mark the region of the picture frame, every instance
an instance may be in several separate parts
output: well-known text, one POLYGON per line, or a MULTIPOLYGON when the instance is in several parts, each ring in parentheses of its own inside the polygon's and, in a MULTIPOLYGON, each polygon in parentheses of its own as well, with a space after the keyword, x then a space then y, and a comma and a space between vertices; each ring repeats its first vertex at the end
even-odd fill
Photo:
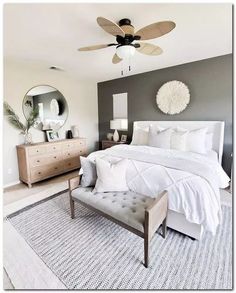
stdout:
POLYGON ((121 142, 126 142, 127 140, 127 135, 122 135, 121 138, 121 142))
POLYGON ((46 133, 47 138, 48 142, 59 140, 59 136, 58 132, 57 132, 53 130, 47 130, 46 133))

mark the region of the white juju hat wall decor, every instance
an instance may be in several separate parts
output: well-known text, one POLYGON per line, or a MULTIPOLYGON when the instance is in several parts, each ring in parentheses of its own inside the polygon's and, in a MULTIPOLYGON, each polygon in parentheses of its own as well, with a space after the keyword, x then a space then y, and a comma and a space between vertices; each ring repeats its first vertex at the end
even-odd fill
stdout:
POLYGON ((172 115, 177 114, 183 111, 187 106, 190 101, 190 93, 188 88, 183 82, 177 81, 170 81, 161 86, 157 93, 156 100, 157 105, 162 112, 172 115))

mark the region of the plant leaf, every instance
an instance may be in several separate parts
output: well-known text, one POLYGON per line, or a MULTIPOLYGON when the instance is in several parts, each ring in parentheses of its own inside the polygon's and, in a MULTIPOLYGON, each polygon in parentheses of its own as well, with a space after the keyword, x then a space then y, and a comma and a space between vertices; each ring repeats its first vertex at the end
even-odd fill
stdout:
POLYGON ((14 127, 20 130, 25 132, 26 128, 24 124, 23 126, 23 123, 21 123, 18 116, 17 115, 7 102, 4 102, 4 115, 8 117, 7 118, 10 124, 14 127))

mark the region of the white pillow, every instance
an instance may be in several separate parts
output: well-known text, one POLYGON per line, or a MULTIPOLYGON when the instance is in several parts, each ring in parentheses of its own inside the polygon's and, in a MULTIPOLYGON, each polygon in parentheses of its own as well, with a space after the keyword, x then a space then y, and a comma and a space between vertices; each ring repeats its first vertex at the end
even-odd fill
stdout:
POLYGON ((171 134, 172 136, 173 129, 170 128, 162 130, 163 131, 158 131, 158 130, 157 126, 155 129, 152 125, 151 127, 150 125, 149 130, 148 145, 151 146, 161 148, 170 149, 171 143, 171 134))
POLYGON ((96 192, 115 192, 128 191, 128 187, 126 181, 126 170, 128 165, 128 161, 127 159, 121 160, 115 163, 109 163, 109 162, 99 158, 96 158, 97 179, 96 184, 94 190, 96 192))
POLYGON ((97 177, 96 167, 95 163, 90 160, 87 158, 80 156, 81 168, 79 174, 82 174, 81 182, 81 186, 84 187, 95 186, 96 181, 97 177))
POLYGON ((213 133, 206 133, 206 149, 207 151, 211 151, 213 148, 213 133))
POLYGON ((135 127, 133 131, 132 142, 131 140, 131 145, 147 145, 148 143, 148 136, 149 128, 147 127, 145 128, 135 127))
POLYGON ((186 151, 186 144, 188 135, 188 131, 173 131, 171 137, 171 144, 170 148, 173 149, 184 151, 186 151))
POLYGON ((207 128, 200 128, 202 129, 198 129, 190 131, 188 133, 186 147, 186 151, 189 151, 198 153, 202 154, 206 154, 207 150, 206 149, 206 138, 207 128))
MULTIPOLYGON (((213 133, 211 132, 207 132, 206 135, 206 151, 209 151, 213 149, 213 133)), ((181 127, 177 127, 176 130, 179 131, 188 131, 188 130, 181 127)))
MULTIPOLYGON (((207 132, 206 135, 206 151, 209 151, 213 149, 213 133, 211 132, 207 132)), ((179 131, 188 131, 188 130, 181 127, 177 127, 176 130, 179 131)))

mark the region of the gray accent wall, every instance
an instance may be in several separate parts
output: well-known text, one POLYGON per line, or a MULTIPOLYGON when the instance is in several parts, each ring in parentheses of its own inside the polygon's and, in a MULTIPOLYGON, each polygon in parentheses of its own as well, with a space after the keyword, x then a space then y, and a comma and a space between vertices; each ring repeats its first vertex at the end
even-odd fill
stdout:
MULTIPOLYGON (((153 71, 112 80, 98 83, 98 104, 99 126, 99 140, 105 139, 108 132, 112 132, 109 128, 109 121, 113 119, 113 99, 111 95, 126 92, 128 93, 128 119, 129 123, 128 136, 131 141, 134 121, 151 120, 216 120, 225 121, 225 133, 224 144, 223 167, 229 175, 231 169, 232 137, 232 98, 233 94, 232 85, 232 63, 233 61, 232 54, 217 57, 194 62, 153 71), (178 80, 184 82, 189 88, 191 97, 190 102, 186 109, 181 113, 177 115, 166 115, 159 110, 156 104, 156 95, 159 88, 165 83, 172 80, 178 80)), ((146 57, 151 59, 156 57, 146 57)))

